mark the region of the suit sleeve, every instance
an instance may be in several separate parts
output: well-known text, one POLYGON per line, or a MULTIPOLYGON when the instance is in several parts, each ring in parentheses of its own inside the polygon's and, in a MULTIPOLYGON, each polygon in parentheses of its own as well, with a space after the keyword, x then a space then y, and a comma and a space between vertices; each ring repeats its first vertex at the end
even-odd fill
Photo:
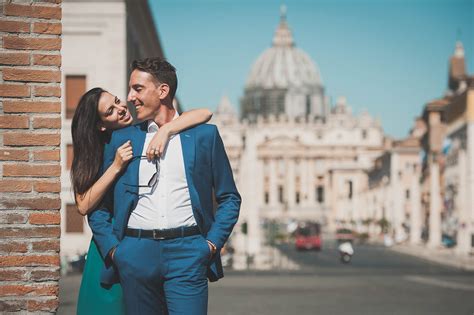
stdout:
MULTIPOLYGON (((113 197, 114 185, 107 192, 99 206, 92 212, 88 216, 89 225, 93 233, 93 238, 96 243, 101 254, 107 265, 109 262, 107 256, 111 249, 118 245, 119 241, 113 232, 112 228, 113 208, 113 197)), ((106 170, 112 163, 115 155, 115 149, 111 144, 105 145, 102 170, 106 170)))
POLYGON ((232 170, 221 138, 216 127, 213 136, 213 140, 211 154, 212 154, 211 161, 213 186, 217 205, 215 220, 207 234, 207 239, 217 246, 218 249, 222 248, 224 244, 230 235, 234 226, 238 219, 241 202, 241 197, 237 190, 233 177, 232 170))

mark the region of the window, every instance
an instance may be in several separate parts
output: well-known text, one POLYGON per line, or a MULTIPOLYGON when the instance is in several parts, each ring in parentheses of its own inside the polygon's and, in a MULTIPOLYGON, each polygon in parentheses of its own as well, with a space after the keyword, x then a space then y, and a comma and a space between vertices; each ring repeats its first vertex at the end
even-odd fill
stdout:
POLYGON ((269 192, 265 192, 264 195, 265 204, 268 204, 269 202, 269 192))
POLYGON ((284 202, 283 197, 283 186, 279 185, 278 188, 279 198, 279 202, 282 203, 284 202))
POLYGON ((79 214, 78 212, 75 204, 70 204, 66 205, 66 232, 69 233, 83 233, 83 229, 84 225, 83 223, 84 217, 79 214))
POLYGON ((66 119, 72 119, 76 108, 81 96, 86 92, 86 76, 82 75, 66 75, 66 82, 65 86, 66 90, 66 119))
POLYGON ((296 204, 299 204, 300 202, 300 192, 296 192, 295 197, 296 204))
POLYGON ((348 190, 348 196, 347 194, 348 199, 352 199, 353 195, 353 183, 350 179, 348 182, 347 180, 348 190))
POLYGON ((363 129, 365 130, 362 130, 362 139, 366 139, 367 137, 367 130, 363 129))
POLYGON ((324 201, 324 187, 322 186, 318 186, 316 189, 316 199, 318 203, 323 203, 324 201))
POLYGON ((73 158, 73 146, 72 144, 68 144, 66 150, 66 169, 69 170, 71 169, 73 158))
POLYGON ((405 196, 407 200, 410 199, 410 191, 408 188, 405 192, 405 196))

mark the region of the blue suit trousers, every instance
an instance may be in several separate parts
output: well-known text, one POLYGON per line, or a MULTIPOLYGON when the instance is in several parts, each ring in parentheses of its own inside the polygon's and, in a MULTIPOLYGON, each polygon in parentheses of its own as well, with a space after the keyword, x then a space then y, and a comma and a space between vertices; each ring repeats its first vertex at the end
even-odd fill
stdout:
POLYGON ((145 238, 125 237, 117 247, 114 256, 114 263, 117 268, 123 290, 127 314, 132 315, 164 314, 203 315, 207 314, 208 298, 208 291, 207 268, 211 258, 211 253, 206 239, 201 235, 194 235, 166 240, 157 240, 145 238))

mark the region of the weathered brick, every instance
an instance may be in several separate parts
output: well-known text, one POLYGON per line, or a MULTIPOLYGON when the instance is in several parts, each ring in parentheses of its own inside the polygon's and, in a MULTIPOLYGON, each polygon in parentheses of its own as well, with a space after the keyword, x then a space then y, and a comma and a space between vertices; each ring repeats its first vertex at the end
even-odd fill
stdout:
POLYGON ((51 271, 52 270, 32 270, 30 279, 34 281, 48 281, 59 280, 60 276, 60 272, 59 269, 51 271))
POLYGON ((21 180, 0 180, 0 192, 30 192, 32 189, 32 185, 31 181, 21 180))
POLYGON ((0 296, 20 296, 25 295, 29 293, 33 290, 30 286, 22 285, 1 285, 0 288, 0 296))
POLYGON ((19 224, 26 223, 28 218, 29 217, 25 214, 11 213, 0 213, 0 223, 3 224, 19 224))
POLYGON ((0 256, 0 267, 35 266, 59 266, 60 261, 58 255, 11 255, 9 256, 0 256))
POLYGON ((61 82, 61 72, 53 70, 44 70, 26 69, 4 68, 3 71, 3 79, 6 81, 34 82, 61 82))
POLYGON ((56 164, 50 165, 34 165, 22 163, 20 164, 3 164, 3 176, 5 177, 12 176, 16 176, 20 177, 24 176, 28 177, 32 176, 39 177, 55 177, 60 176, 61 170, 60 165, 56 164))
POLYGON ((0 64, 3 65, 29 65, 30 63, 30 54, 28 53, 17 53, 1 52, 0 55, 0 64))
POLYGON ((10 132, 8 133, 4 133, 3 139, 4 145, 13 146, 56 146, 60 144, 60 134, 46 134, 30 133, 10 132))
POLYGON ((26 238, 32 238, 55 237, 60 237, 60 230, 59 226, 46 227, 42 227, 38 226, 38 227, 21 228, 15 227, 16 228, 8 227, 0 227, 0 238, 19 238, 17 237, 26 238))
POLYGON ((59 300, 57 299, 49 299, 45 300, 28 300, 27 305, 27 310, 31 312, 37 312, 42 311, 53 312, 55 313, 59 305, 59 300))
POLYGON ((56 240, 48 240, 42 241, 32 242, 32 249, 35 251, 40 251, 38 252, 45 251, 52 251, 59 252, 60 248, 60 242, 57 238, 56 240))
POLYGON ((0 32, 21 33, 29 33, 30 31, 30 23, 21 21, 16 21, 0 20, 0 32))
MULTIPOLYGON (((28 250, 28 244, 24 242, 2 242, 4 243, 0 243, 0 252, 13 253, 26 253, 28 250)), ((0 278, 1 280, 1 276, 0 278)))
POLYGON ((60 161, 60 151, 58 150, 52 150, 48 151, 40 151, 34 152, 34 160, 37 161, 60 161))
POLYGON ((0 279, 2 279, 2 281, 22 281, 27 280, 28 276, 27 278, 26 270, 12 269, 14 270, 11 269, 7 270, 0 270, 0 279))
POLYGON ((0 296, 22 296, 27 294, 32 295, 40 296, 49 295, 53 295, 57 296, 59 288, 58 285, 47 285, 43 284, 33 285, 25 285, 18 284, 14 285, 0 285, 0 296))
MULTIPOLYGON (((35 286, 35 290, 31 293, 34 295, 43 296, 58 296, 59 290, 59 286, 58 284, 54 285, 46 285, 43 284, 35 286)), ((57 265, 58 267, 59 265, 59 258, 58 256, 57 265)))
POLYGON ((60 192, 61 190, 61 183, 58 181, 51 182, 45 181, 41 181, 43 182, 35 182, 34 185, 34 190, 38 192, 60 192))
POLYGON ((3 39, 4 48, 8 49, 27 50, 61 50, 61 38, 32 38, 13 36, 4 36, 3 39))
POLYGON ((29 97, 30 95, 30 87, 26 85, 10 84, 0 84, 0 97, 29 97))
POLYGON ((4 14, 10 16, 16 16, 29 17, 49 19, 61 19, 61 7, 57 6, 51 7, 52 6, 27 5, 9 4, 4 5, 4 14))
POLYGON ((27 116, 13 115, 0 115, 0 128, 7 129, 25 129, 29 127, 29 117, 27 116))
POLYGON ((61 66, 61 55, 54 55, 38 54, 34 54, 33 57, 33 64, 35 65, 54 66, 61 66))
POLYGON ((63 1, 61 0, 33 0, 33 2, 38 3, 44 2, 47 3, 59 4, 63 1))
POLYGON ((61 23, 51 23, 41 22, 37 22, 33 24, 33 32, 36 33, 46 34, 61 35, 62 31, 62 27, 61 23))
POLYGON ((61 110, 61 102, 47 102, 37 101, 33 102, 29 101, 3 101, 3 108, 5 113, 59 113, 61 110))
POLYGON ((27 150, 9 149, 4 149, 0 150, 0 161, 27 161, 29 158, 29 153, 27 150))
POLYGON ((57 129, 61 128, 61 118, 59 117, 52 118, 46 117, 35 117, 33 121, 33 128, 37 129, 42 128, 57 129))
MULTIPOLYGON (((18 198, 16 199, 12 198, 7 199, 0 199, 0 209, 22 209, 43 210, 47 210, 60 209, 61 205, 61 202, 59 198, 18 198)), ((37 217, 36 220, 40 220, 37 217)), ((30 221, 31 224, 31 218, 30 221)))
POLYGON ((60 219, 61 219, 59 211, 55 213, 34 213, 30 214, 29 218, 29 222, 30 224, 39 225, 49 225, 60 224, 60 219))
POLYGON ((34 96, 39 97, 61 97, 61 87, 58 85, 54 86, 35 86, 33 92, 34 96))
POLYGON ((27 300, 21 300, 15 299, 9 300, 4 299, 0 300, 0 311, 5 312, 17 312, 26 309, 27 300))

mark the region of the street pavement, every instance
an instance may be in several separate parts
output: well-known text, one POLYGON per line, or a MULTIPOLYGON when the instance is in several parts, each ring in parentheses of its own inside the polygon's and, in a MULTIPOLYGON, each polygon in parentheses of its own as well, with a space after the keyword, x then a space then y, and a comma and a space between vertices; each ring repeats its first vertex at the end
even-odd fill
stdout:
MULTIPOLYGON (((431 263, 375 245, 355 245, 355 254, 351 263, 347 265, 340 263, 335 243, 329 241, 323 245, 322 251, 297 252, 291 245, 279 245, 279 249, 300 265, 300 271, 227 271, 225 277, 216 283, 210 283, 209 315, 293 314, 298 315, 309 314, 412 314, 416 315, 457 314, 474 315, 474 273, 431 263)), ((61 278, 59 314, 74 314, 77 292, 80 280, 80 274, 61 278)))

